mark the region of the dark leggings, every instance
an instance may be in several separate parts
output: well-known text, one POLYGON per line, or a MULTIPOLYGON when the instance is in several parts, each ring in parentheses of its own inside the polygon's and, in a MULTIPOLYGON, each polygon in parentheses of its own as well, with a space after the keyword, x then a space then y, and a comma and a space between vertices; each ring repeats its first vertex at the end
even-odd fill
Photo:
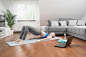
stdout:
POLYGON ((24 41, 27 35, 29 31, 30 32, 35 35, 41 35, 41 31, 33 27, 29 26, 23 26, 21 32, 20 37, 18 38, 22 39, 22 37, 24 41))

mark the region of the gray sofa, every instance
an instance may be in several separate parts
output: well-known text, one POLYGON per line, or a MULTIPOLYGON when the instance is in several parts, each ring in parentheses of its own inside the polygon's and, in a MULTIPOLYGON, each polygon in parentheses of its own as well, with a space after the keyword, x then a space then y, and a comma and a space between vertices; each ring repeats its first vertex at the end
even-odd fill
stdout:
MULTIPOLYGON (((51 21, 65 21, 63 20, 67 21, 67 24, 69 19, 70 18, 59 18, 59 20, 48 20, 48 24, 45 28, 46 32, 51 33, 49 32, 54 32, 59 35, 64 34, 66 32, 67 28, 67 26, 54 26, 56 27, 52 26, 51 25, 51 21)), ((60 25, 60 24, 59 23, 59 25, 60 25)))
POLYGON ((77 38, 81 39, 86 40, 86 26, 69 26, 67 29, 67 33, 68 35, 72 35, 77 38))
MULTIPOLYGON (((77 38, 84 40, 86 40, 86 26, 68 26, 69 24, 69 20, 74 20, 76 19, 64 18, 58 18, 60 19, 55 21, 66 21, 67 22, 67 26, 60 26, 61 24, 59 22, 59 26, 51 26, 51 21, 54 21, 52 20, 48 20, 48 24, 45 28, 46 32, 51 33, 49 32, 54 32, 58 35, 64 34, 65 33, 69 35, 71 35, 77 38)), ((77 18, 77 20, 78 20, 78 19, 77 18)))

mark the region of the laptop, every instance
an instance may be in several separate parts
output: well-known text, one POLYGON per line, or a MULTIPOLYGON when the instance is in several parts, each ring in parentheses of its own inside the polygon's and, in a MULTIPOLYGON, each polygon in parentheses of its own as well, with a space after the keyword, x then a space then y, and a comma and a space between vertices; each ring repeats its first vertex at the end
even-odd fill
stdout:
POLYGON ((74 36, 70 36, 70 38, 69 36, 66 43, 60 43, 56 45, 53 46, 58 47, 65 48, 71 44, 73 37, 74 36))

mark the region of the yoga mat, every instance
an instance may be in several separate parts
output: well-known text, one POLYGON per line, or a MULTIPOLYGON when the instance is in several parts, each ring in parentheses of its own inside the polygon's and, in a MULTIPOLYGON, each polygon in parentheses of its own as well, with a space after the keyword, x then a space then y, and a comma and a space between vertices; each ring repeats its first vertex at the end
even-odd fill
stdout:
MULTIPOLYGON (((34 41, 42 39, 44 38, 39 38, 41 39, 37 39, 25 40, 25 43, 18 44, 13 41, 9 42, 5 42, 10 46, 14 46, 26 44, 31 43, 38 43, 34 41)), ((61 39, 61 37, 54 37, 56 38, 49 39, 47 40, 43 40, 46 41, 52 40, 61 39)), ((42 42, 44 41, 39 41, 42 42)))

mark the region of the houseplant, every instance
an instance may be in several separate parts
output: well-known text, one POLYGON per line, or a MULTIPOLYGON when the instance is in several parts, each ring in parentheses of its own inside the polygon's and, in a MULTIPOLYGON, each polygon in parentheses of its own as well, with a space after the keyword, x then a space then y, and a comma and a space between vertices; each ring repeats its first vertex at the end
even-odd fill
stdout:
POLYGON ((7 23, 7 24, 12 31, 12 28, 15 23, 15 19, 16 15, 14 15, 8 10, 6 10, 6 13, 4 15, 5 19, 7 23))

